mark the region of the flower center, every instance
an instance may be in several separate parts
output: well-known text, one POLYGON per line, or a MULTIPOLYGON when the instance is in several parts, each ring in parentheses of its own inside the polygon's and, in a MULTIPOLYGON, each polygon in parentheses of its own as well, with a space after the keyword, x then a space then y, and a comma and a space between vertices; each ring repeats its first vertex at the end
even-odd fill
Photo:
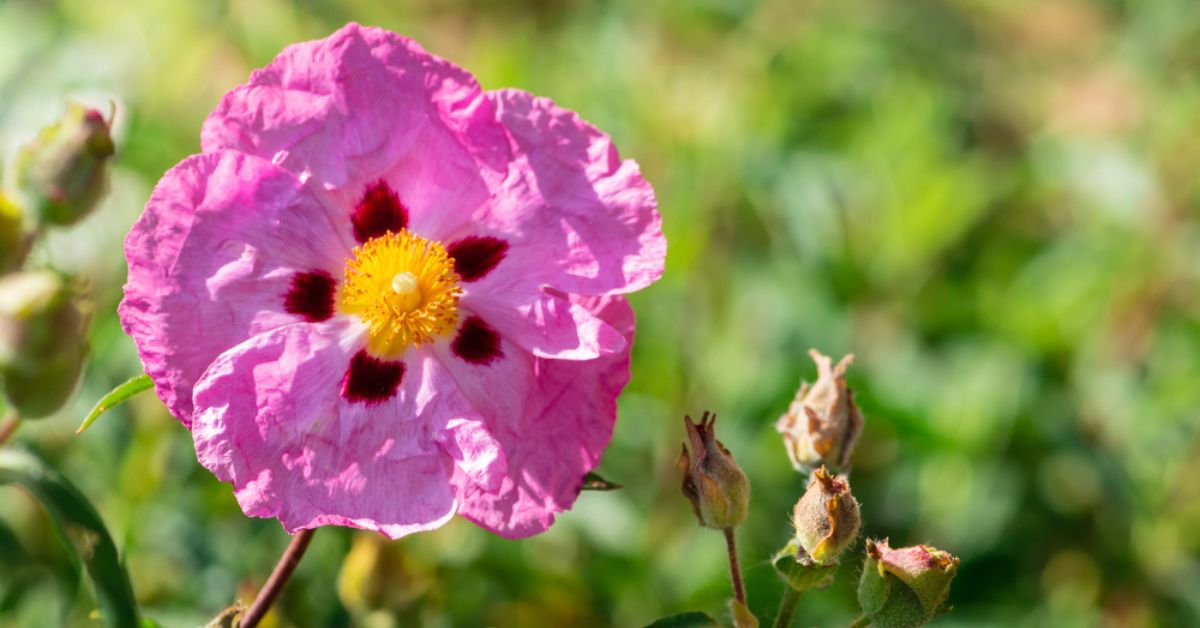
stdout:
POLYGON ((454 262, 442 244, 419 237, 405 229, 372 238, 354 249, 353 257, 347 260, 339 304, 342 312, 359 316, 369 327, 367 348, 375 357, 396 358, 410 345, 421 345, 453 330, 457 321, 460 277, 454 270, 454 262))

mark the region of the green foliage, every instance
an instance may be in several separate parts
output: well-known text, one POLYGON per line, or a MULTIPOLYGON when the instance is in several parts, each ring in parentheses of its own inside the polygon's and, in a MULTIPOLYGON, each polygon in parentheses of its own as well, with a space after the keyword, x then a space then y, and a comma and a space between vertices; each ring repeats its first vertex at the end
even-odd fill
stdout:
POLYGON ((72 547, 85 567, 94 585, 101 614, 108 626, 121 628, 139 625, 138 611, 129 580, 114 543, 98 513, 84 495, 62 476, 29 454, 15 451, 0 451, 0 484, 17 484, 29 491, 44 507, 61 533, 64 541, 72 547))

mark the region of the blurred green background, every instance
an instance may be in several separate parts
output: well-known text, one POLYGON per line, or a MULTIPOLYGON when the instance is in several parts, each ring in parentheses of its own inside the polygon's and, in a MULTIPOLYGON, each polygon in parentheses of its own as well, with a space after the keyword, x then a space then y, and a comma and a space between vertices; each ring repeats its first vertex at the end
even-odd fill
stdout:
MULTIPOLYGON (((1192 0, 890 0, 337 1, 0 0, 0 136, 6 155, 60 115, 69 96, 117 112, 118 155, 110 195, 98 212, 77 228, 53 233, 33 259, 87 276, 96 302, 92 360, 74 402, 53 418, 24 425, 12 443, 46 457, 92 496, 122 548, 144 613, 168 626, 200 624, 240 596, 247 601, 288 541, 277 522, 242 517, 230 491, 196 463, 189 435, 152 395, 143 395, 79 437, 72 432, 95 399, 140 368, 114 314, 125 272, 120 242, 161 173, 199 148, 199 127, 220 97, 291 42, 325 36, 351 19, 396 30, 472 71, 486 89, 513 86, 554 98, 612 134, 625 157, 636 158, 657 192, 671 249, 664 279, 632 299, 640 319, 632 380, 601 474, 628 487, 615 493, 588 493, 545 535, 518 542, 499 539, 463 521, 391 544, 341 529, 321 530, 273 619, 280 626, 639 626, 667 613, 696 609, 722 616, 729 588, 721 536, 696 526, 674 470, 685 412, 718 411, 720 435, 752 478, 754 509, 740 536, 751 607, 766 621, 775 613, 782 586, 766 559, 789 538, 788 510, 803 489, 772 426, 802 380, 816 374, 804 350, 858 354, 849 378, 867 420, 851 480, 871 536, 891 536, 893 546, 930 542, 963 558, 950 600, 956 608, 937 625, 1200 626, 1200 14, 1192 0)), ((0 517, 37 561, 23 568, 34 575, 0 625, 97 625, 89 585, 73 590, 66 556, 37 503, 13 488, 0 488, 0 517)), ((853 589, 861 559, 860 543, 832 589, 803 597, 796 625, 841 626, 857 615, 853 589)))

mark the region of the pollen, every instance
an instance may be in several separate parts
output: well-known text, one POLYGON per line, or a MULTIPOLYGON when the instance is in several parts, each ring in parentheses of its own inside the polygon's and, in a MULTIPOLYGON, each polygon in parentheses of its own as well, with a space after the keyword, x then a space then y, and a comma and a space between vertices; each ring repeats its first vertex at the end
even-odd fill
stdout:
POLYGON ((353 255, 346 263, 343 285, 339 299, 339 311, 358 316, 368 327, 367 351, 379 358, 396 358, 409 347, 428 343, 453 331, 457 322, 460 278, 454 269, 454 261, 441 243, 421 238, 402 228, 399 232, 390 231, 370 239, 354 249, 353 255))

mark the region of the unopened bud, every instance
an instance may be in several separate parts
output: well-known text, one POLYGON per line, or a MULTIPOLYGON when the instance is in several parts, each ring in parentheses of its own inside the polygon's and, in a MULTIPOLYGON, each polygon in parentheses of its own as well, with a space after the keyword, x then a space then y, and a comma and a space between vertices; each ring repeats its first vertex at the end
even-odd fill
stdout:
POLYGON ((0 193, 0 274, 12 271, 19 267, 25 254, 25 234, 23 226, 23 215, 19 207, 0 193))
POLYGON ((0 278, 0 376, 9 401, 22 415, 30 418, 44 416, 61 407, 75 387, 87 354, 87 346, 84 334, 89 319, 83 310, 78 289, 68 279, 53 271, 43 270, 16 273, 0 278))
POLYGON ((879 628, 907 628, 924 625, 943 609, 959 562, 958 558, 946 552, 922 545, 892 550, 885 539, 881 541, 867 541, 866 548, 867 557, 858 591, 859 602, 866 616, 879 628))
POLYGON ((818 366, 818 377, 815 383, 803 382, 788 410, 776 423, 776 430, 782 434, 789 457, 796 469, 806 472, 823 464, 838 470, 846 469, 855 443, 862 429, 863 421, 862 416, 845 381, 846 368, 853 362, 854 355, 848 353, 835 367, 829 357, 811 349, 808 353, 818 366))
POLYGON ((106 162, 115 152, 108 122, 100 112, 72 102, 61 121, 42 130, 36 139, 21 150, 17 164, 18 185, 28 197, 31 206, 43 222, 58 225, 71 225, 89 214, 106 190, 107 184, 106 162))
POLYGON ((729 452, 715 437, 715 425, 716 415, 705 412, 699 424, 694 423, 690 416, 685 416, 685 425, 691 447, 691 455, 685 443, 676 466, 683 472, 682 493, 688 498, 701 525, 717 529, 731 529, 739 525, 746 519, 749 503, 749 481, 729 452))
POLYGON ((796 532, 796 541, 812 560, 818 564, 825 565, 835 563, 838 556, 853 543, 861 527, 860 510, 859 504, 851 494, 848 482, 829 473, 825 467, 820 467, 813 472, 804 494, 794 507, 793 520, 796 532))
POLYGON ((379 533, 359 532, 353 535, 350 549, 344 559, 337 578, 337 593, 343 605, 355 615, 361 617, 377 609, 401 610, 427 587, 418 581, 405 563, 404 555, 396 544, 392 544, 379 533))

